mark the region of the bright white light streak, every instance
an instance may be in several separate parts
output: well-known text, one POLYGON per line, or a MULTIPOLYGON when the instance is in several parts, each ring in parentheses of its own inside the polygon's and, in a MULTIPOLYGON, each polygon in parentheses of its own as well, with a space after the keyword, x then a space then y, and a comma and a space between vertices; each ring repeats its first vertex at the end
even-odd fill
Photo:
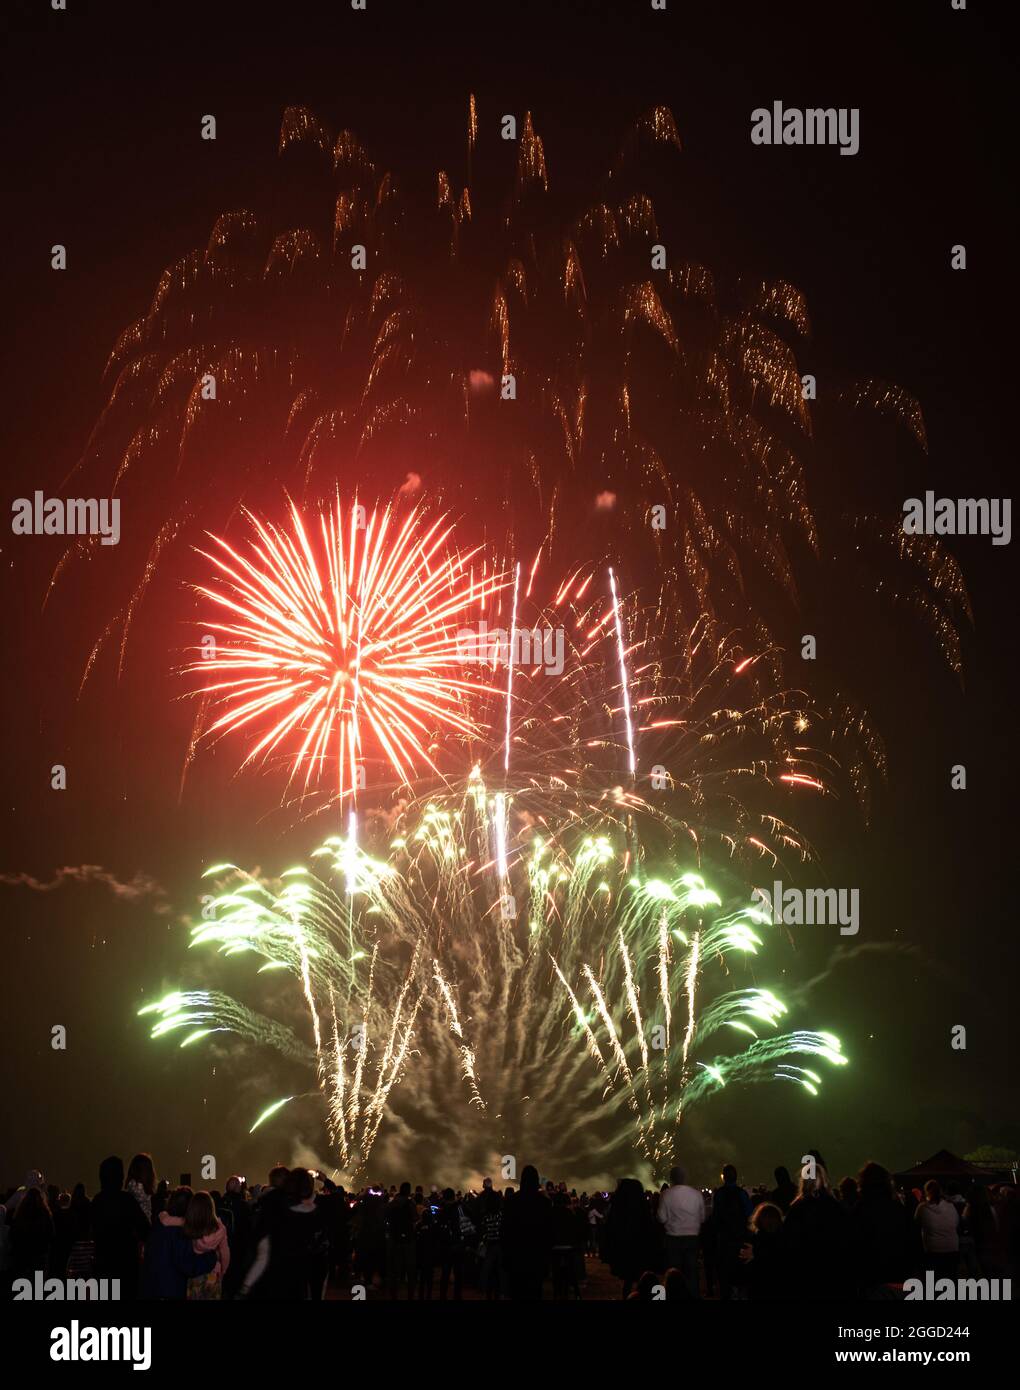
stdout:
POLYGON ((512 714, 512 684, 514 669, 515 637, 518 595, 520 576, 520 562, 518 562, 515 569, 514 587, 508 660, 506 711, 505 747, 504 768, 505 772, 509 772, 512 714))
POLYGON ((494 799, 494 829, 497 867, 501 884, 508 878, 507 849, 507 830, 506 799, 504 793, 497 793, 494 799))
POLYGON ((629 769, 632 776, 636 774, 636 767, 630 699, 620 607, 613 568, 609 566, 609 571, 621 680, 629 760, 629 769))

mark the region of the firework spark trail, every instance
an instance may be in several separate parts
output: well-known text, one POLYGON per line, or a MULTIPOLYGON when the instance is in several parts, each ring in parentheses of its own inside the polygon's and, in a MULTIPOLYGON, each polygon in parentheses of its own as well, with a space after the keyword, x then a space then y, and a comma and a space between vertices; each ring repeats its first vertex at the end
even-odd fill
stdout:
POLYGON ((330 986, 330 1004, 335 1073, 333 1088, 327 1091, 328 1103, 332 1118, 334 1130, 338 1135, 338 1145, 341 1155, 349 1152, 347 1121, 345 1110, 346 1078, 344 1066, 344 1048, 341 1042, 333 988, 330 986))
POLYGON ((298 1098, 294 1096, 289 1096, 279 1100, 266 1107, 263 1111, 257 1118, 249 1130, 249 1134, 254 1133, 264 1123, 290 1102, 298 1098))
POLYGON ((520 562, 515 568, 509 648, 507 666, 506 713, 505 734, 504 773, 509 775, 512 722, 512 696, 515 652, 518 597, 520 578, 520 562))
POLYGON ((634 1078, 626 1059, 626 1055, 616 1030, 602 991, 590 966, 585 965, 582 972, 587 980, 596 1004, 596 1008, 603 1022, 617 1066, 622 1072, 627 1084, 629 1105, 637 1117, 637 1141, 648 1156, 652 1157, 649 1144, 648 1117, 643 1112, 637 1093, 634 1078))
POLYGON ((618 935, 621 960, 623 964, 628 1006, 639 1043, 643 1070, 648 1075, 648 1052, 644 1026, 641 1016, 637 988, 634 981, 632 965, 621 925, 618 935))
POLYGON ((600 986, 590 966, 584 965, 582 972, 587 981, 608 1036, 611 1048, 617 1068, 623 1075, 631 1091, 631 1102, 634 1109, 638 1110, 638 1104, 633 1095, 633 1077, 600 986))
MULTIPOLYGON (((356 1135, 361 1111, 362 1088, 365 1064, 368 1053, 368 1033, 369 1023, 366 1007, 359 1022, 359 1031, 352 1043, 355 1054, 355 1059, 348 1113, 348 1123, 352 1133, 356 1135)), ((378 942, 373 948, 365 997, 366 1003, 373 998, 373 989, 378 953, 378 942)))
POLYGON ((696 993, 700 958, 701 938, 699 932, 695 932, 692 938, 685 984, 687 1007, 687 1024, 684 1037, 682 1057, 683 1079, 687 1080, 689 1075, 688 1066, 689 1056, 695 1033, 696 1023, 696 993))
POLYGON ((498 791, 493 800, 493 835, 495 847, 495 859, 501 895, 508 880, 507 839, 508 806, 506 794, 498 791))
POLYGON ((609 573, 620 676, 628 756, 629 771, 632 779, 636 774, 636 765, 633 724, 632 720, 624 638, 620 605, 613 568, 609 567, 609 573))
POLYGON ((576 1019, 583 1031, 589 1051, 598 1065, 607 1074, 607 1087, 611 1089, 612 1082, 606 1061, 599 1047, 597 1038, 590 1027, 585 1013, 574 992, 555 957, 549 956, 557 976, 572 1005, 576 1019))
POLYGON ((668 922, 668 915, 663 910, 659 919, 659 993, 664 1015, 665 1039, 664 1059, 668 1055, 672 1017, 669 982, 669 972, 670 956, 668 922))
MULTIPOLYGON (((598 900, 591 894, 592 879, 603 871, 610 856, 608 841, 600 837, 586 837, 572 861, 557 855, 555 878, 567 884, 566 901, 560 907, 554 894, 545 893, 537 922, 541 923, 548 908, 552 916, 542 924, 557 944, 561 959, 575 968, 583 956, 582 943, 606 906, 604 892, 598 900)), ((524 977, 521 1042, 546 1053, 552 1048, 559 1025, 555 1012, 536 1006, 544 991, 539 971, 543 958, 539 951, 534 950, 524 977), (539 1016, 537 1026, 529 1021, 535 1011, 539 1016)))
POLYGON ((285 1025, 252 1011, 229 996, 217 991, 177 991, 137 1011, 140 1017, 158 1013, 161 1019, 151 1027, 151 1037, 158 1038, 183 1028, 191 1030, 179 1045, 184 1048, 216 1032, 231 1033, 256 1045, 268 1045, 289 1059, 307 1063, 314 1060, 314 1053, 285 1025))
MULTIPOLYGON (((320 1086, 324 1086, 326 1082, 326 1063, 322 1048, 321 1033, 317 1007, 312 989, 308 954, 303 933, 299 925, 295 922, 294 933, 298 946, 301 982, 311 1021, 316 1059, 316 1068, 320 1086)), ((330 1120, 331 1142, 336 1142, 332 1130, 332 1116, 330 1120)))
POLYGON ((626 998, 641 1058, 641 1071, 644 1081, 647 1109, 641 1131, 641 1142, 654 1148, 653 1119, 654 1105, 647 1039, 639 1004, 639 990, 635 983, 631 958, 621 923, 618 933, 618 942, 621 962, 623 966, 626 998))
MULTIPOLYGON (((367 1113, 361 1146, 362 1152, 367 1156, 371 1151, 385 1112, 385 1108, 390 1092, 402 1073, 414 1033, 414 1025, 425 996, 423 988, 418 994, 404 1026, 399 1045, 394 1050, 391 1046, 397 1030, 396 1020, 400 1015, 404 997, 403 991, 395 1020, 393 1032, 387 1046, 387 1056, 390 1062, 389 1075, 380 1067, 380 1081, 367 1113)), ((409 984, 412 977, 410 972, 405 983, 409 984)))
POLYGON ((433 960, 433 976, 448 1011, 450 1030, 458 1040, 460 1054, 462 1061, 462 1076, 468 1081, 472 1095, 472 1103, 483 1109, 487 1108, 478 1088, 478 1083, 474 1068, 474 1053, 466 1042, 459 1018, 453 992, 442 971, 438 960, 433 960))
MULTIPOLYGON (((370 1152, 384 1113, 387 1098, 402 1070, 414 1031, 414 1024, 424 996, 424 990, 419 992, 408 1016, 404 1020, 404 1005, 415 976, 416 957, 402 984, 396 1004, 392 1012, 392 1021, 383 1056, 377 1068, 377 1086, 364 1112, 360 1149, 366 1159, 370 1152), (401 1039, 397 1043, 398 1032, 401 1039)), ((367 1036, 360 1045, 367 1047, 367 1036)))

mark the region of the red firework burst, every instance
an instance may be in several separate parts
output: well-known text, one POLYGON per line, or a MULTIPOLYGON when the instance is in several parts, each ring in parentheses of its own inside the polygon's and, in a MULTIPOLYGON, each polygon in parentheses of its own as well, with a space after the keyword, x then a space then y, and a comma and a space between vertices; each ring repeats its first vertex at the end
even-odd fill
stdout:
POLYGON ((346 521, 339 502, 309 531, 293 502, 289 532, 246 513, 255 533, 246 556, 214 536, 220 554, 203 553, 219 571, 220 585, 196 589, 228 614, 222 621, 202 624, 219 638, 212 660, 197 660, 188 668, 211 678, 202 685, 220 711, 207 732, 215 735, 245 729, 257 737, 242 763, 242 767, 278 752, 289 756, 289 784, 303 767, 305 791, 336 758, 340 799, 356 790, 367 732, 403 784, 422 763, 436 769, 427 743, 442 727, 467 736, 480 732, 466 705, 469 694, 489 688, 461 678, 457 632, 504 583, 503 576, 470 565, 477 549, 462 555, 447 544, 453 528, 441 517, 429 522, 417 507, 400 523, 389 507, 369 513, 355 503, 346 521))

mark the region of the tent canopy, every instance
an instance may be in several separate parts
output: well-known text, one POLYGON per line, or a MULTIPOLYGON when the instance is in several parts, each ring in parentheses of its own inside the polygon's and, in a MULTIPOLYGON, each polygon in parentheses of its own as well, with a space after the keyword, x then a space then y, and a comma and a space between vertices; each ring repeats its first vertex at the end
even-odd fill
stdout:
POLYGON ((895 1179, 908 1180, 916 1186, 930 1179, 987 1179, 999 1170, 972 1164, 947 1150, 943 1149, 909 1169, 894 1174, 895 1179))

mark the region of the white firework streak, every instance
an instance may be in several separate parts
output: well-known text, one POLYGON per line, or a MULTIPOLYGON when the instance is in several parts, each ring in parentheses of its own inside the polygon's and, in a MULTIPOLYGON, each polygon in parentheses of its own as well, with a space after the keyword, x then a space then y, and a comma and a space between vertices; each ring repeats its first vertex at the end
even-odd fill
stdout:
POLYGON ((619 927, 618 934, 621 955, 623 964, 628 1005, 636 1029, 647 1086, 648 1060, 648 1051, 639 1004, 638 991, 634 981, 630 955, 626 945, 622 926, 619 927))
POLYGON ((362 1143, 362 1152, 366 1154, 371 1150, 384 1115, 386 1102, 390 1091, 402 1070, 414 1031, 414 1024, 426 992, 424 987, 419 993, 412 1010, 399 1047, 393 1060, 389 1077, 385 1082, 381 1079, 375 1096, 367 1114, 362 1143), (373 1121, 369 1127, 370 1116, 373 1121))
POLYGON ((592 993, 600 1016, 608 1034, 612 1050, 617 1066, 626 1079, 631 1092, 631 1104, 636 1112, 639 1108, 633 1094, 633 1077, 610 1014, 600 987, 590 966, 585 964, 582 971, 588 981, 592 993))
POLYGON ((443 975, 438 960, 433 960, 434 979, 438 986, 448 1010, 450 1022, 450 1030, 458 1040, 460 1045, 458 1050, 462 1060, 462 1078, 468 1082, 472 1092, 471 1103, 476 1104, 482 1109, 486 1108, 485 1103, 480 1093, 475 1068, 475 1059, 473 1051, 466 1042, 460 1022, 451 988, 443 975))
POLYGON ((670 948, 667 915, 664 910, 660 917, 659 928, 659 973, 660 995, 663 1004, 665 1021, 665 1047, 664 1058, 668 1055, 671 1027, 671 1011, 668 968, 670 963, 670 948))
MULTIPOLYGON (((410 1027, 409 1023, 400 1048, 396 1048, 396 1038, 404 1006, 404 1002, 415 972, 417 953, 412 961, 407 975, 402 986, 393 1015, 393 1021, 382 1060, 379 1066, 379 1077, 376 1089, 366 1110, 363 1125, 363 1134, 367 1132, 367 1127, 372 1116, 378 1112, 380 1120, 385 1100, 393 1080, 386 1082, 386 1074, 396 1050, 401 1058, 406 1051, 410 1027)), ((412 1011, 411 1024, 415 1018, 422 999, 421 993, 412 1011)))
MULTIPOLYGON (((317 1078, 321 1089, 326 1090, 328 1085, 325 1062, 322 1050, 321 1034, 317 1009, 312 988, 308 955, 305 943, 303 929, 295 922, 294 933, 298 948, 301 980, 312 1023, 315 1049, 317 1078)), ((336 1144, 336 1134, 331 1105, 327 1109, 327 1126, 331 1143, 336 1144)))
POLYGON ((686 1080, 688 1073, 688 1058, 695 1031, 695 997, 700 954, 700 931, 694 935, 690 951, 690 956, 686 980, 686 988, 688 1007, 688 1019, 683 1048, 683 1079, 686 1080))
POLYGON ((334 1054, 336 1071, 335 1080, 335 1089, 329 1100, 329 1108, 334 1117, 339 1135, 339 1150, 343 1163, 346 1164, 349 1152, 344 1101, 345 1091, 345 1081, 343 1049, 340 1039, 334 992, 330 985, 330 1004, 332 1023, 334 1054))
MULTIPOLYGON (((359 1045, 356 1050, 355 1071, 352 1085, 351 1106, 349 1120, 352 1130, 356 1132, 358 1120, 360 1113, 363 1076, 368 1047, 368 1020, 367 1010, 362 1019, 359 1045)), ((368 987, 366 994, 366 1001, 371 999, 374 980, 374 975, 378 954, 378 944, 373 949, 369 972, 368 987)), ((403 998, 401 993, 401 1001, 398 1005, 398 1012, 394 1019, 395 1028, 403 998)))
POLYGON ((589 1025, 583 1010, 575 994, 555 958, 550 954, 550 960, 558 977, 570 1000, 575 1012, 576 1019, 582 1026, 588 1045, 591 1054, 605 1073, 607 1078, 607 1091, 614 1090, 613 1081, 607 1063, 600 1049, 595 1035, 589 1025))

